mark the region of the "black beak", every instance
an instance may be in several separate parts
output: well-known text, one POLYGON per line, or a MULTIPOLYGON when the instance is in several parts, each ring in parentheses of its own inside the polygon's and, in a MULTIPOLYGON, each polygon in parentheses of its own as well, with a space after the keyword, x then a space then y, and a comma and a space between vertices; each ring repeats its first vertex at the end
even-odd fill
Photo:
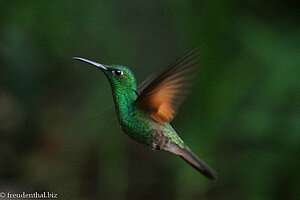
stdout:
POLYGON ((75 60, 78 60, 92 65, 101 69, 102 70, 106 70, 108 69, 101 64, 93 61, 91 61, 83 58, 77 57, 71 57, 75 60))

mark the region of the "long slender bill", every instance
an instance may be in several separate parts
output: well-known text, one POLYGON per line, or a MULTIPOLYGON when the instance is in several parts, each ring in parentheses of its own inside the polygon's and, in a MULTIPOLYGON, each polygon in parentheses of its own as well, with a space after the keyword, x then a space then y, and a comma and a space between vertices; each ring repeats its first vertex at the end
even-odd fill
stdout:
POLYGON ((99 68, 102 70, 106 70, 108 69, 101 64, 87 59, 78 57, 71 57, 75 60, 77 60, 90 64, 99 68))

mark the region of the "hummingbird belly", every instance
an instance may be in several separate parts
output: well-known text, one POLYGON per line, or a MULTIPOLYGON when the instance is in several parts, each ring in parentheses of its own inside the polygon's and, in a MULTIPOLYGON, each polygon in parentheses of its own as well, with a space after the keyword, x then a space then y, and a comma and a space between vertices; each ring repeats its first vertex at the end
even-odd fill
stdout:
POLYGON ((162 125, 154 121, 150 118, 146 116, 142 116, 138 115, 139 116, 131 116, 130 118, 126 118, 120 121, 121 127, 124 132, 132 139, 145 146, 149 147, 154 150, 158 150, 163 148, 165 144, 167 144, 171 142, 178 144, 179 146, 183 146, 185 144, 177 134, 170 124, 162 125))

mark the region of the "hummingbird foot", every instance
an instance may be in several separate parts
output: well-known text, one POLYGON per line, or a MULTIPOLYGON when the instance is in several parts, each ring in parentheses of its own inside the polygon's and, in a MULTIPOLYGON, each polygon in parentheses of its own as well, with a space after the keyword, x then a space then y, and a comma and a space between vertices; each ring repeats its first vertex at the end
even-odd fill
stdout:
POLYGON ((158 150, 166 148, 165 146, 167 143, 167 146, 170 142, 171 141, 167 138, 159 136, 160 137, 156 137, 151 146, 152 150, 158 150))

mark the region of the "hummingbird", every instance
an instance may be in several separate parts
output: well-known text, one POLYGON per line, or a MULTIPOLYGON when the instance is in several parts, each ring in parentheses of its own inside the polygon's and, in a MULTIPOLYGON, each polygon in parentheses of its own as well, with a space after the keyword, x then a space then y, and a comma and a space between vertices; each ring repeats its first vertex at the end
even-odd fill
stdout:
POLYGON ((170 123, 175 116, 178 108, 186 97, 191 86, 191 81, 196 67, 199 63, 199 49, 194 49, 168 67, 157 76, 153 77, 147 79, 138 86, 134 74, 130 69, 121 65, 105 65, 80 57, 73 57, 73 59, 78 60, 93 65, 102 71, 105 75, 110 83, 116 111, 121 128, 130 138, 143 145, 153 150, 158 150, 163 149, 179 156, 205 176, 211 180, 217 180, 217 173, 196 156, 179 136, 173 128, 170 123))

